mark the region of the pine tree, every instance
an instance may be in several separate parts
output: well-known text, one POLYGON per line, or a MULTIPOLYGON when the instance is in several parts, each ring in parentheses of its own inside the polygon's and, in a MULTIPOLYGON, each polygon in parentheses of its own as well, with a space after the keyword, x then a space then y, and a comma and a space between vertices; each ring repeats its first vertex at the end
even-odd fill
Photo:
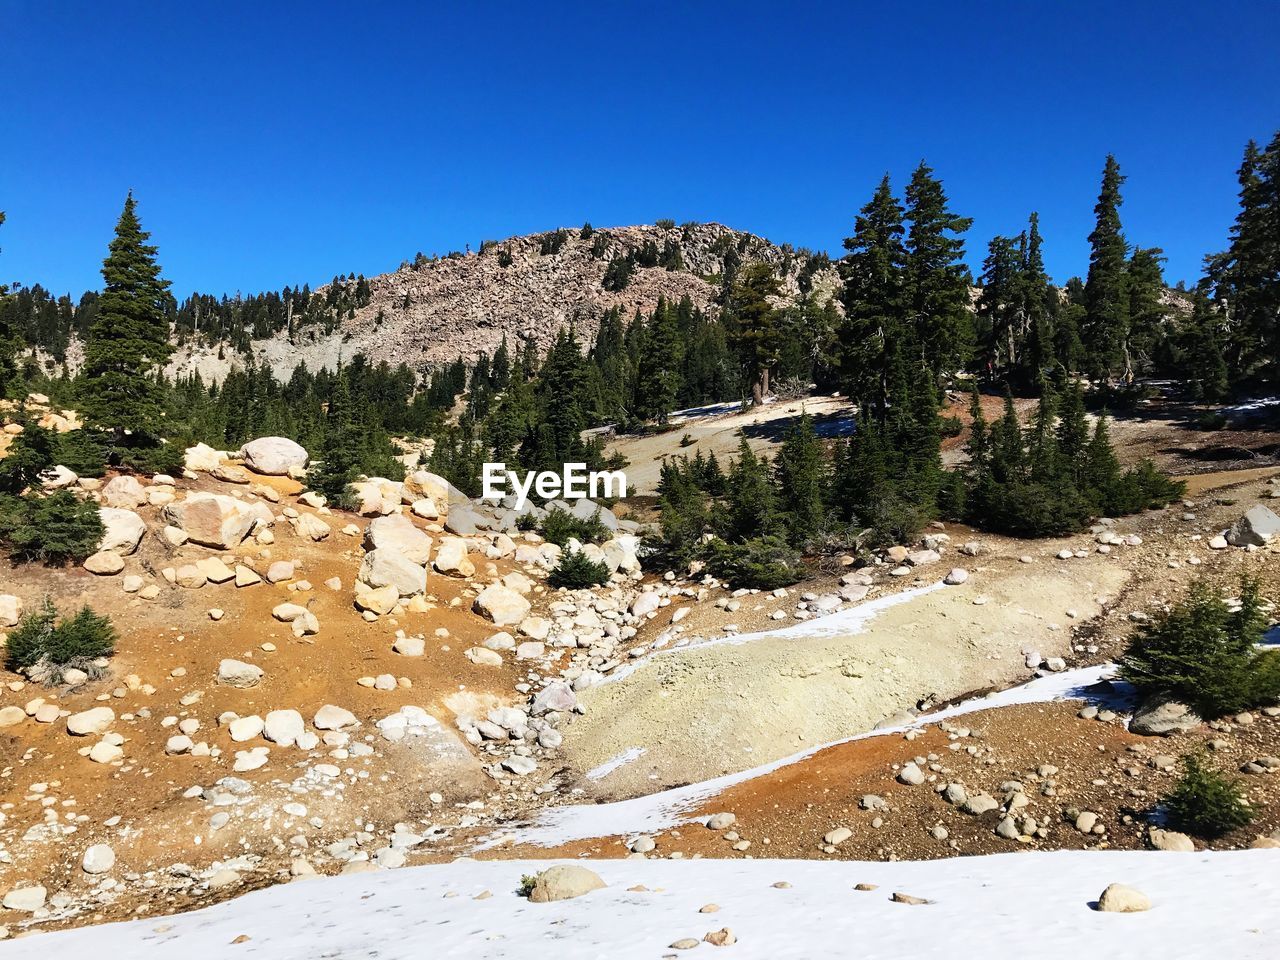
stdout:
POLYGON ((814 429, 813 419, 805 412, 788 429, 774 461, 774 469, 778 492, 778 506, 786 514, 788 539, 794 544, 800 544, 812 537, 821 529, 825 514, 823 490, 826 485, 826 466, 821 444, 814 429))
POLYGON ((1151 370, 1158 347, 1166 336, 1164 326, 1168 312, 1162 300, 1165 288, 1162 265, 1164 258, 1162 249, 1134 247, 1126 268, 1126 281, 1129 324, 1125 349, 1125 357, 1132 368, 1145 372, 1151 370))
POLYGON ((906 218, 910 224, 905 246, 909 313, 923 361, 936 380, 956 373, 969 359, 973 341, 972 319, 969 307, 970 274, 963 261, 964 245, 961 235, 972 226, 972 219, 951 212, 941 181, 934 176, 931 168, 921 161, 906 189, 906 218))
POLYGON ((334 504, 345 505, 349 502, 349 485, 357 478, 361 457, 361 441, 347 377, 339 370, 335 378, 334 390, 329 402, 325 419, 320 462, 308 478, 311 488, 320 491, 334 504))
POLYGON ((1104 167, 1101 190, 1095 209, 1096 227, 1089 237, 1091 247, 1090 264, 1084 292, 1085 313, 1083 335, 1088 351, 1087 363, 1091 375, 1109 380, 1120 374, 1130 380, 1133 370, 1126 349, 1129 332, 1129 299, 1126 285, 1127 267, 1127 245, 1122 232, 1119 210, 1122 200, 1120 189, 1125 179, 1114 156, 1108 155, 1104 167))
POLYGON ((769 391, 771 372, 777 361, 780 345, 779 310, 769 301, 780 293, 780 285, 771 265, 758 261, 747 266, 731 289, 729 310, 731 341, 738 354, 751 387, 752 404, 759 405, 769 391))
POLYGON ((99 301, 99 312, 85 345, 85 363, 81 378, 82 404, 88 423, 122 438, 127 431, 140 441, 155 441, 160 435, 164 392, 157 375, 170 356, 169 325, 166 315, 169 281, 162 279, 155 259, 157 247, 145 243, 151 234, 143 231, 136 214, 136 203, 131 192, 127 197, 103 266, 104 289, 99 301))
POLYGON ((1089 432, 1081 384, 1076 379, 1064 390, 1057 433, 1057 443, 1064 470, 1071 476, 1077 485, 1081 482, 1089 439, 1089 432))
POLYGON ((1228 389, 1228 370, 1221 347, 1222 336, 1219 329, 1221 315, 1202 290, 1197 290, 1193 300, 1193 309, 1182 335, 1183 371, 1193 399, 1210 403, 1219 402, 1226 397, 1228 389))
POLYGON ((872 198, 856 218, 854 235, 843 240, 849 255, 841 265, 845 281, 842 294, 846 312, 845 324, 840 336, 840 369, 843 388, 848 396, 861 407, 875 409, 880 416, 888 404, 889 392, 890 351, 912 351, 914 338, 906 323, 906 289, 903 209, 894 196, 886 174, 872 198))
POLYGON ((756 456, 744 437, 739 444, 738 457, 729 474, 726 487, 727 512, 721 534, 724 540, 742 541, 778 532, 778 518, 775 492, 769 473, 768 462, 756 456))
POLYGON ((1206 259, 1206 271, 1214 299, 1225 307, 1226 325, 1236 343, 1232 358, 1236 378, 1254 374, 1273 380, 1280 375, 1280 207, 1280 130, 1263 150, 1250 140, 1238 173, 1240 209, 1230 233, 1229 249, 1206 259))
POLYGON ((679 397, 682 385, 681 369, 684 361, 684 346, 679 329, 676 311, 661 297, 648 323, 644 325, 644 346, 636 381, 636 413, 639 418, 665 424, 679 397))
MULTIPOLYGON (((15 374, 15 359, 17 351, 17 331, 11 328, 8 318, 8 303, 9 293, 7 285, 0 283, 0 399, 4 399, 15 374)), ((5 212, 0 210, 0 226, 5 223, 5 212)))

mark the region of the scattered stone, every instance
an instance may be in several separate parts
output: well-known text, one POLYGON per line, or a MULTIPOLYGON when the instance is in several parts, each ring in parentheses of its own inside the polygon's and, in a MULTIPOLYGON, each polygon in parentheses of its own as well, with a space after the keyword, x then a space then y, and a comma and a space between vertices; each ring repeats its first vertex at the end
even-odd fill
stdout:
POLYGON ((1097 910, 1104 912, 1119 912, 1123 913, 1142 912, 1151 909, 1151 901, 1145 894, 1131 887, 1117 883, 1111 883, 1100 895, 1097 902, 1097 910))
POLYGON ((530 902, 539 903, 553 902, 575 898, 596 890, 605 888, 606 884, 594 871, 577 864, 565 864, 551 867, 537 874, 528 898, 530 902))

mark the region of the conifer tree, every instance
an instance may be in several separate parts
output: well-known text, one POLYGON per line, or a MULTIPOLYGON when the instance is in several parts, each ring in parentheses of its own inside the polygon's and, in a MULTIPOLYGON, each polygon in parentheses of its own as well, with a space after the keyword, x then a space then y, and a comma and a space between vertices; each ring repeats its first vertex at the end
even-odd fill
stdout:
POLYGON ((821 444, 814 429, 813 418, 804 412, 788 429, 774 461, 774 468, 778 491, 778 506, 786 516, 788 540, 798 545, 815 535, 822 528, 825 511, 823 491, 826 485, 826 466, 821 444))
POLYGON ((648 323, 644 325, 644 346, 636 379, 636 414, 642 419, 652 419, 664 425, 675 405, 682 386, 681 369, 685 358, 676 312, 662 297, 648 323))
POLYGON ((361 457, 361 440, 347 377, 339 370, 335 379, 334 388, 325 418, 320 462, 308 478, 310 486, 324 494, 332 503, 345 506, 349 500, 348 487, 357 478, 361 457))
POLYGON ((1202 290, 1197 290, 1193 300, 1193 310, 1182 335, 1183 370, 1193 399, 1211 403, 1225 399, 1228 389, 1228 370, 1221 347, 1222 337, 1219 328, 1220 314, 1202 290))
POLYGON ((127 431, 140 441, 154 441, 160 434, 164 392, 157 375, 170 356, 169 325, 165 310, 169 301, 167 280, 161 278, 154 245, 147 244, 150 234, 142 230, 136 214, 136 203, 131 192, 127 197, 103 266, 104 289, 100 297, 98 315, 87 337, 82 385, 82 405, 89 424, 115 433, 118 439, 127 431))
POLYGON ((1129 323, 1124 351, 1127 365, 1136 372, 1146 372, 1152 367, 1159 345, 1166 335, 1163 328, 1168 312, 1162 300, 1165 288, 1162 265, 1164 258, 1162 249, 1134 247, 1126 268, 1126 286, 1129 323))
POLYGON ((893 194, 887 174, 855 221, 855 234, 843 241, 849 255, 842 265, 845 281, 842 293, 846 312, 845 325, 840 337, 840 364, 843 389, 849 397, 861 406, 883 411, 889 400, 890 351, 911 351, 913 338, 904 320, 906 312, 906 290, 903 209, 893 194))
POLYGON ((1280 376, 1280 205, 1280 130, 1263 150, 1250 140, 1238 173, 1240 209, 1231 231, 1228 249, 1206 259, 1206 270, 1213 298, 1225 308, 1226 325, 1236 343, 1233 359, 1237 378, 1255 373, 1273 380, 1280 376))
MULTIPOLYGON (((14 360, 17 352, 16 331, 11 329, 8 319, 7 299, 9 295, 7 285, 0 283, 0 399, 4 399, 15 373, 15 365, 14 360)), ((5 223, 5 212, 0 210, 0 226, 5 223)))
POLYGON ((1057 444, 1064 470, 1072 476, 1074 482, 1079 483, 1083 474, 1085 455, 1090 440, 1081 384, 1077 379, 1071 382, 1063 392, 1059 423, 1057 429, 1057 444))
POLYGON ((942 184, 925 162, 920 162, 906 189, 906 219, 911 223, 906 240, 906 277, 909 315, 926 365, 935 379, 954 374, 968 361, 973 343, 972 319, 969 307, 970 273, 963 260, 964 244, 961 235, 972 226, 972 218, 958 216, 948 208, 948 201, 942 184))
POLYGON ((1117 376, 1132 377, 1132 367, 1124 353, 1129 332, 1129 300, 1127 288, 1127 245, 1122 232, 1119 210, 1122 200, 1120 189, 1125 179, 1114 156, 1108 155, 1104 167, 1101 190, 1095 209, 1096 225, 1089 237, 1091 248, 1089 269, 1084 291, 1085 314, 1082 335, 1087 346, 1089 371, 1092 376, 1109 380, 1117 376))
POLYGON ((731 338, 751 387, 752 404, 759 405, 769 391, 771 372, 777 361, 780 347, 780 332, 777 309, 769 300, 779 294, 780 286, 772 267, 766 263, 756 261, 743 270, 731 289, 729 309, 731 338))
POLYGON ((739 444, 738 457, 729 474, 726 487, 727 515, 722 537, 727 540, 746 540, 776 533, 778 524, 776 496, 769 472, 768 463, 756 456, 744 437, 739 444))

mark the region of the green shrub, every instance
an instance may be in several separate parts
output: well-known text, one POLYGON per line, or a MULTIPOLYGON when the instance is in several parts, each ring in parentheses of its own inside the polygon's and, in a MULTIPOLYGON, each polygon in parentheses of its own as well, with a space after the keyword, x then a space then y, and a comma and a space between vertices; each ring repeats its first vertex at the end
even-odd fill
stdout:
POLYGON ((1233 612, 1209 585, 1197 582, 1186 601, 1137 631, 1120 663, 1120 675, 1145 695, 1167 696, 1193 707, 1204 718, 1212 719, 1275 701, 1280 695, 1280 651, 1257 649, 1266 625, 1256 582, 1247 580, 1242 583, 1240 608, 1233 612))
POLYGON ((10 669, 18 670, 30 668, 42 663, 54 670, 54 679, 60 679, 62 668, 87 664, 97 658, 112 655, 117 634, 109 619, 95 613, 87 605, 69 619, 58 619, 56 608, 47 596, 40 608, 25 615, 17 627, 10 632, 7 644, 7 662, 10 669))
POLYGON ((96 439, 92 430, 80 429, 57 435, 54 446, 54 462, 63 465, 83 477, 102 477, 105 473, 109 455, 107 448, 96 439))
POLYGON ((154 445, 119 448, 117 458, 119 465, 137 473, 147 475, 180 473, 184 465, 184 451, 181 445, 172 443, 159 443, 154 445))
POLYGON ((550 573, 548 581, 552 587, 572 589, 581 589, 607 583, 611 577, 608 566, 602 562, 592 560, 581 551, 572 550, 563 553, 557 565, 550 573))
POLYGON ((1199 837, 1216 838, 1246 825, 1254 819, 1255 815, 1246 802, 1239 783, 1229 779, 1209 767, 1196 755, 1183 757, 1184 771, 1173 791, 1164 800, 1172 825, 1199 837))
POLYGON ((1185 483, 1173 480, 1159 471, 1148 458, 1121 476, 1109 490, 1104 491, 1104 509, 1107 514, 1114 515, 1132 514, 1147 509, 1162 507, 1184 495, 1185 483))
POLYGON ((738 543, 729 543, 718 539, 710 541, 704 549, 708 571, 736 588, 754 588, 770 590, 796 583, 805 574, 798 553, 779 536, 769 535, 738 543))
POLYGON ((60 490, 45 498, 25 497, 9 497, 0 502, 0 540, 10 548, 13 558, 20 561, 39 561, 49 565, 58 565, 81 561, 96 551, 104 532, 97 507, 91 503, 81 501, 68 491, 60 490))
POLYGON ((600 541, 608 538, 609 532, 600 519, 598 511, 590 518, 584 520, 563 509, 557 507, 548 511, 539 524, 538 531, 544 539, 563 548, 573 538, 583 543, 600 541))

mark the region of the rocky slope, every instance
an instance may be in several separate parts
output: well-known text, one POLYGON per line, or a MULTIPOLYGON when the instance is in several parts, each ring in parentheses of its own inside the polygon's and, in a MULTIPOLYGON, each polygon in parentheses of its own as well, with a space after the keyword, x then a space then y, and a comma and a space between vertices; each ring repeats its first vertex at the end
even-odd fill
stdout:
MULTIPOLYGON (((604 311, 617 306, 627 314, 651 311, 662 297, 672 301, 687 296, 700 308, 712 310, 727 258, 775 264, 783 277, 783 293, 795 295, 808 256, 756 236, 713 223, 666 227, 647 225, 596 229, 584 238, 579 228, 565 229, 555 252, 542 252, 555 232, 507 239, 474 252, 403 264, 398 270, 369 279, 370 298, 330 334, 314 329, 253 342, 253 355, 286 375, 300 361, 315 369, 361 353, 372 359, 415 365, 474 359, 481 353, 492 355, 505 336, 514 349, 527 337, 544 353, 560 330, 572 323, 583 341, 592 341, 604 311), (636 266, 628 284, 618 292, 604 289, 605 271, 612 260, 640 254, 649 243, 660 252, 669 247, 679 252, 680 268, 636 266)), ((184 347, 170 364, 170 373, 199 373, 207 379, 220 379, 241 357, 209 347, 184 347)), ((838 281, 835 269, 827 265, 812 278, 819 296, 829 296, 838 281)))

